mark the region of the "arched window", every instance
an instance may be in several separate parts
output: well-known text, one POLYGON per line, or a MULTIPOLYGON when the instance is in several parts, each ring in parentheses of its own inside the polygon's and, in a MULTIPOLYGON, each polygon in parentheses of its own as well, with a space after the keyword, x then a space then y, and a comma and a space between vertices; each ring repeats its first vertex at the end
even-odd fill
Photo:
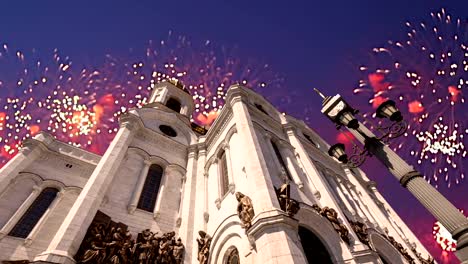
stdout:
POLYGON ((324 264, 333 263, 329 254, 326 248, 318 237, 305 227, 299 226, 299 235, 300 239, 303 249, 304 253, 309 264, 315 263, 319 263, 324 264))
POLYGON ((146 211, 153 212, 155 205, 163 173, 163 168, 156 164, 152 164, 149 169, 140 197, 137 207, 138 208, 146 211))
POLYGON ((219 161, 219 171, 221 192, 221 196, 223 196, 228 192, 229 188, 229 181, 227 164, 226 153, 227 152, 223 151, 220 156, 219 161))
POLYGON ((236 247, 230 247, 226 252, 225 260, 226 258, 225 264, 240 264, 239 253, 236 247))
POLYGON ((278 161, 280 163, 281 169, 283 169, 285 172, 289 180, 292 180, 292 178, 288 169, 278 148, 276 144, 272 141, 271 142, 271 143, 278 161))
POLYGON ((16 237, 26 238, 36 225, 47 210, 57 195, 59 189, 48 187, 43 190, 31 205, 15 226, 13 228, 8 235, 16 237))
POLYGON ((172 98, 168 99, 168 100, 166 104, 167 107, 175 111, 176 112, 180 113, 181 107, 181 103, 177 100, 173 98, 172 98))

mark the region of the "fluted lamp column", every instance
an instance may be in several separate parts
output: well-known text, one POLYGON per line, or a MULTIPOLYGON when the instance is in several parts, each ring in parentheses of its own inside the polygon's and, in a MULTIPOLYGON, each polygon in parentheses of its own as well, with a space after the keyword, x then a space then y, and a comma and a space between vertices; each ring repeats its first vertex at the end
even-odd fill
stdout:
MULTIPOLYGON (((334 96, 324 96, 320 91, 316 90, 323 99, 323 106, 321 111, 338 126, 346 126, 347 128, 359 142, 363 144, 367 151, 376 157, 379 161, 385 165, 388 169, 397 179, 403 187, 407 188, 428 211, 450 232, 453 238, 457 240, 457 250, 455 253, 463 264, 468 264, 468 219, 450 202, 423 178, 422 174, 417 171, 384 143, 380 140, 366 127, 353 116, 357 111, 351 108, 342 98, 339 94, 334 96)), ((403 119, 401 114, 395 106, 394 101, 387 101, 380 106, 377 110, 377 116, 387 118, 394 122, 398 122, 403 119)), ((330 151, 333 156, 346 164, 347 157, 344 151, 344 146, 335 146, 330 151)))

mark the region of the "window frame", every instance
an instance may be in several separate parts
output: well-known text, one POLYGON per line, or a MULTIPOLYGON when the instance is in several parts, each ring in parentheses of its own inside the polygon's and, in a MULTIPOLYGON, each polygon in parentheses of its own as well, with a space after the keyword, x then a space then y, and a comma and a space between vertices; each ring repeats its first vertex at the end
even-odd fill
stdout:
POLYGON ((225 197, 229 192, 229 184, 230 186, 229 177, 229 171, 227 163, 227 155, 225 150, 222 150, 218 157, 218 177, 219 181, 220 197, 225 197))
POLYGON ((272 147, 277 161, 278 161, 280 169, 284 169, 285 172, 288 180, 292 182, 294 182, 292 175, 290 172, 286 162, 285 162, 280 150, 276 143, 272 140, 270 140, 270 143, 272 147))
POLYGON ((28 238, 36 227, 41 221, 53 204, 57 198, 60 191, 58 188, 52 187, 45 187, 39 193, 21 216, 12 228, 8 231, 8 236, 20 238, 24 239, 28 238), (47 191, 51 190, 55 191, 54 192, 52 197, 45 197, 47 191), (47 206, 44 206, 44 199, 49 199, 49 201, 46 200, 47 206), (33 217, 35 223, 28 223, 33 217), (25 229, 28 233, 22 233, 25 229), (41 212, 35 212, 35 210, 43 211, 41 212), (39 206, 43 206, 42 210, 39 206), (34 215, 27 215, 32 214, 34 215), (20 226, 23 225, 23 227, 20 226))
POLYGON ((165 171, 164 167, 160 165, 157 163, 152 163, 149 167, 143 184, 143 188, 141 190, 136 207, 136 209, 143 210, 141 211, 149 212, 153 213, 154 211, 157 207, 157 203, 160 191, 161 191, 161 187, 165 171), (160 172, 161 171, 159 175, 155 175, 155 178, 159 176, 159 180, 157 179, 156 178, 157 186, 155 194, 150 192, 152 191, 146 188, 150 188, 148 187, 149 182, 150 173, 152 173, 152 167, 156 167, 160 168, 160 172), (149 202, 151 203, 149 207, 143 203, 147 202, 149 201, 144 201, 145 198, 147 200, 151 199, 149 202), (151 193, 151 196, 149 199, 143 196, 149 194, 147 193, 151 193))
POLYGON ((181 100, 178 99, 174 97, 169 97, 165 104, 165 106, 174 111, 174 112, 181 113, 182 109, 182 104, 181 100), (172 108, 171 106, 175 106, 174 103, 177 103, 178 110, 172 108), (169 103, 171 103, 170 107, 169 104, 169 103))

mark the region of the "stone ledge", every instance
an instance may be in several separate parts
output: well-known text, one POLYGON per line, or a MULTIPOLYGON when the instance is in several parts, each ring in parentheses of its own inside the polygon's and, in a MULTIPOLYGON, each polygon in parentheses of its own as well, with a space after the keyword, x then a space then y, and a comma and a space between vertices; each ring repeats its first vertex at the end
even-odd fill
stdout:
POLYGON ((56 251, 47 251, 40 254, 35 257, 32 263, 52 263, 71 264, 75 264, 76 262, 73 257, 69 256, 67 252, 54 250, 56 251))
POLYGON ((285 225, 289 226, 293 229, 298 229, 298 224, 299 224, 298 220, 292 218, 287 215, 283 212, 278 210, 273 210, 275 211, 263 212, 256 216, 251 227, 245 232, 250 236, 255 236, 260 233, 266 229, 273 227, 275 225, 285 225))

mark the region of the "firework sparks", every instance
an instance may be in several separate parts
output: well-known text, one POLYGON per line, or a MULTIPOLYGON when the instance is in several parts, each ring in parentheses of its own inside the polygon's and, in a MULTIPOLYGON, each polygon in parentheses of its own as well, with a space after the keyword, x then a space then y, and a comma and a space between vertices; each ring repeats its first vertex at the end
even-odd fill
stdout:
POLYGON ((449 252, 454 252, 456 249, 457 244, 456 240, 453 239, 451 233, 450 235, 449 231, 438 221, 434 223, 433 230, 433 235, 434 239, 438 245, 442 248, 442 250, 449 252))
POLYGON ((196 108, 191 120, 203 125, 210 125, 222 108, 228 87, 237 82, 260 90, 264 88, 277 89, 283 80, 270 69, 269 65, 240 60, 234 50, 216 46, 209 41, 194 45, 186 37, 169 34, 168 38, 158 42, 151 42, 142 53, 133 52, 125 56, 106 55, 105 61, 102 65, 77 69, 69 58, 61 55, 57 49, 48 59, 42 59, 37 52, 28 53, 20 51, 12 52, 6 43, 0 50, 0 167, 16 153, 22 141, 43 130, 48 132, 61 141, 98 153, 104 151, 118 129, 117 119, 130 108, 143 106, 156 83, 166 79, 178 79, 184 82, 193 97, 196 108))
MULTIPOLYGON (((362 78, 359 82, 359 87, 355 89, 353 93, 369 98, 368 102, 374 109, 383 102, 389 99, 393 99, 399 102, 399 106, 407 118, 412 120, 408 133, 400 139, 393 142, 391 146, 403 155, 414 159, 426 176, 427 181, 434 183, 437 188, 441 178, 445 181, 448 187, 454 184, 458 184, 464 179, 463 166, 463 161, 466 157, 466 147, 465 137, 468 132, 467 122, 468 117, 464 94, 468 87, 468 24, 458 19, 453 19, 443 8, 440 12, 431 14, 432 18, 431 23, 406 23, 407 31, 406 39, 399 41, 390 41, 382 47, 374 48, 369 63, 359 67, 362 78)), ((369 107, 369 113, 363 114, 367 118, 375 118, 369 107)))

